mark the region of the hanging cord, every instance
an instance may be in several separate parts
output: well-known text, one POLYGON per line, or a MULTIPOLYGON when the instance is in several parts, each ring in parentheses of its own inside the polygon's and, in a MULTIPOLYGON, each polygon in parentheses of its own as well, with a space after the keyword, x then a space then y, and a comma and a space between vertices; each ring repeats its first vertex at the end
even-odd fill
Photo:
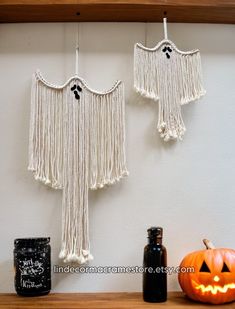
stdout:
POLYGON ((149 23, 145 22, 144 37, 144 46, 148 47, 147 46, 147 42, 148 28, 148 24, 149 23))
POLYGON ((168 40, 167 25, 167 18, 165 17, 163 18, 164 30, 164 39, 167 40, 168 40))
POLYGON ((80 39, 79 41, 80 37, 80 31, 79 22, 77 25, 76 41, 76 58, 75 71, 75 75, 78 75, 79 59, 78 61, 79 55, 79 47, 80 39))

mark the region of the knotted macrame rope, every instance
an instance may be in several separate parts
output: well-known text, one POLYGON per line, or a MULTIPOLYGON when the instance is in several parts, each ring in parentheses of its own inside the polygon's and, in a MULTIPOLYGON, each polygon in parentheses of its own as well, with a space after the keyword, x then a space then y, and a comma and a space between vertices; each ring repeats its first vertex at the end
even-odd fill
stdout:
POLYGON ((62 242, 60 258, 67 262, 85 263, 93 258, 90 252, 88 212, 88 189, 96 189, 113 184, 128 174, 126 166, 125 143, 125 109, 123 84, 119 82, 109 91, 102 93, 91 90, 82 79, 77 77, 71 78, 63 87, 47 83, 38 71, 33 77, 31 107, 29 151, 29 170, 33 171, 35 178, 54 188, 63 190, 62 215, 62 242), (75 99, 74 94, 71 89, 75 84, 81 87, 82 91, 79 100, 75 99))
POLYGON ((145 47, 141 44, 137 43, 134 50, 134 89, 143 96, 150 98, 158 102, 159 106, 159 112, 157 128, 162 138, 166 141, 173 139, 182 139, 186 129, 182 118, 181 109, 181 105, 188 103, 199 98, 206 93, 202 85, 202 77, 201 62, 199 50, 195 50, 187 52, 183 52, 178 49, 173 42, 167 39, 167 35, 166 20, 164 20, 164 33, 165 39, 158 43, 156 47, 152 48, 145 47))

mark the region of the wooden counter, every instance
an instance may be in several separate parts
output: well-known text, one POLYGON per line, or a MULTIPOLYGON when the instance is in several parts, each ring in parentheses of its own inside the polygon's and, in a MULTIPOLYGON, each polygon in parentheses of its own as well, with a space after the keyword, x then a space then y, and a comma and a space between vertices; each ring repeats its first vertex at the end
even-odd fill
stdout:
POLYGON ((0 309, 21 309, 25 308, 29 309, 34 308, 41 308, 43 309, 48 308, 72 309, 76 308, 83 309, 143 309, 151 308, 162 309, 188 309, 192 308, 197 309, 207 308, 222 309, 220 308, 229 309, 235 309, 235 303, 218 306, 206 305, 198 303, 192 302, 185 298, 181 292, 170 292, 169 294, 168 301, 164 303, 147 303, 142 300, 142 293, 78 293, 50 294, 46 296, 26 298, 27 297, 21 297, 14 294, 0 294, 0 309))

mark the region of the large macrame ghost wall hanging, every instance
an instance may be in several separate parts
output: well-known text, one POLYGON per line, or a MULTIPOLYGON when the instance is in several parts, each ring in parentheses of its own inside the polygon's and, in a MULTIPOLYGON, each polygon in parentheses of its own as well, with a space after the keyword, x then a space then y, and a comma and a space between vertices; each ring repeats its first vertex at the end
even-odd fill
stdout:
POLYGON ((29 156, 29 170, 33 171, 35 179, 39 180, 55 189, 63 189, 62 214, 62 245, 59 257, 66 262, 74 262, 82 264, 91 259, 88 226, 88 189, 97 189, 115 183, 128 174, 126 166, 125 147, 125 109, 123 84, 119 80, 108 92, 97 92, 88 87, 85 81, 76 75, 70 78, 63 86, 57 86, 46 81, 38 70, 33 77, 31 104, 31 114, 29 156))
POLYGON ((172 41, 168 40, 167 35, 167 29, 166 18, 164 18, 164 32, 165 38, 161 41, 153 48, 148 48, 139 43, 135 44, 134 55, 134 89, 142 95, 152 99, 159 103, 159 112, 157 128, 162 138, 166 141, 178 139, 182 139, 186 129, 182 117, 181 110, 181 106, 199 98, 206 93, 202 85, 202 79, 201 62, 199 50, 196 50, 184 52, 179 50, 172 41))

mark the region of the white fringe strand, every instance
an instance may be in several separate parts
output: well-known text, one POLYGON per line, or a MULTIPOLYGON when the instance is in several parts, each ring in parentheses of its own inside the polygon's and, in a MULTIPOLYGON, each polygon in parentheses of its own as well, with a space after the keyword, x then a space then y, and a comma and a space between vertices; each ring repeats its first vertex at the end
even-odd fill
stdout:
POLYGON ((63 190, 62 215, 62 244, 59 256, 65 262, 73 262, 82 264, 93 259, 90 250, 88 212, 88 189, 96 189, 113 184, 128 174, 126 166, 125 143, 125 113, 124 90, 122 82, 117 82, 113 88, 106 92, 97 92, 89 88, 83 80, 77 76, 71 78, 68 82, 61 86, 48 83, 38 70, 33 77, 31 100, 30 134, 29 143, 29 170, 33 171, 35 179, 39 180, 53 188, 63 190), (76 99, 71 88, 75 85, 81 86, 80 99, 76 99))
POLYGON ((181 105, 188 103, 199 98, 206 93, 202 85, 202 77, 201 62, 199 50, 195 50, 187 52, 183 52, 178 49, 173 42, 165 38, 153 48, 149 48, 145 47, 141 44, 137 43, 134 50, 134 87, 141 95, 157 101, 159 105, 159 112, 157 128, 161 136, 165 141, 181 139, 186 130, 182 117, 181 110, 181 105), (171 51, 164 51, 164 48, 169 48, 171 51))

